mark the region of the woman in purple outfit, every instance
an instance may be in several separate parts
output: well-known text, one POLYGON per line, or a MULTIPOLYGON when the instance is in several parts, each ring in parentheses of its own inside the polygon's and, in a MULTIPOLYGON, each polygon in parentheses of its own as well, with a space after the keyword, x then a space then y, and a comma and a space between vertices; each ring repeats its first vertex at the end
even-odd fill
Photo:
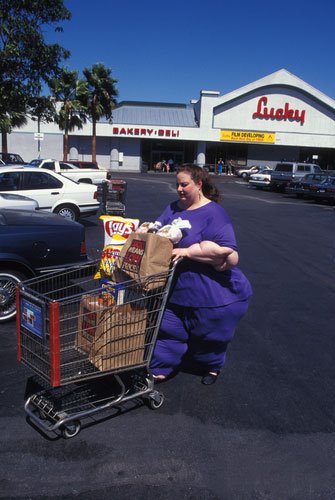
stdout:
POLYGON ((186 355, 203 372, 202 383, 209 386, 215 382, 225 362, 227 346, 232 339, 238 322, 246 312, 252 291, 249 281, 237 267, 238 257, 236 242, 231 220, 225 210, 218 204, 219 191, 212 183, 207 171, 195 165, 185 165, 179 168, 176 176, 179 199, 168 206, 157 220, 161 225, 174 224, 182 231, 183 237, 173 250, 173 259, 183 258, 178 264, 151 363, 151 370, 155 380, 163 380, 177 371, 186 355))

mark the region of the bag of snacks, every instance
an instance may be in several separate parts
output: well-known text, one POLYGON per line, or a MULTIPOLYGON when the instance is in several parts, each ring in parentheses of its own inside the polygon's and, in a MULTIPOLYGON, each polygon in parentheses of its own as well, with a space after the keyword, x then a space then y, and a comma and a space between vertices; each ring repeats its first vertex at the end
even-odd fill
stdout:
POLYGON ((95 278, 104 278, 110 276, 115 262, 130 234, 136 230, 139 224, 139 219, 133 219, 114 216, 104 215, 99 217, 103 221, 104 227, 104 245, 98 272, 96 273, 95 278))
POLYGON ((136 231, 139 225, 139 219, 133 219, 120 217, 116 216, 107 215, 103 215, 99 217, 103 221, 104 229, 104 246, 109 245, 117 245, 124 244, 130 234, 134 231, 136 231))

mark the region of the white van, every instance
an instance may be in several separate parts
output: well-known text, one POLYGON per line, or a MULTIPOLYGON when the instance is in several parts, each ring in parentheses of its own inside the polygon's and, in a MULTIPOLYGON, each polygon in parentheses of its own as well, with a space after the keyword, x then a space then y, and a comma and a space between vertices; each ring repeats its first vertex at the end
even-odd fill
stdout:
POLYGON ((274 169, 271 173, 271 178, 270 187, 284 189, 292 180, 296 180, 302 178, 308 173, 321 173, 322 171, 321 167, 315 164, 299 162, 281 162, 276 165, 274 169))

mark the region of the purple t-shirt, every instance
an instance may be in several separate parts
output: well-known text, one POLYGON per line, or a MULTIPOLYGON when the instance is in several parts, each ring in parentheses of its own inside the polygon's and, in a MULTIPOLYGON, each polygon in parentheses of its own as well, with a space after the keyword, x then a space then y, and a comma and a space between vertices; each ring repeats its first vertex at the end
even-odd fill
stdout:
MULTIPOLYGON (((216 307, 247 299, 252 295, 251 285, 241 270, 236 267, 230 270, 218 272, 210 265, 184 258, 177 266, 174 280, 168 302, 189 307, 216 307)), ((174 223, 181 229, 183 237, 176 246, 182 248, 188 247, 193 244, 206 240, 212 241, 222 246, 227 246, 237 251, 235 235, 230 218, 225 210, 219 204, 212 202, 194 210, 186 210, 179 207, 178 202, 174 202, 168 206, 157 220, 163 225, 174 223)))

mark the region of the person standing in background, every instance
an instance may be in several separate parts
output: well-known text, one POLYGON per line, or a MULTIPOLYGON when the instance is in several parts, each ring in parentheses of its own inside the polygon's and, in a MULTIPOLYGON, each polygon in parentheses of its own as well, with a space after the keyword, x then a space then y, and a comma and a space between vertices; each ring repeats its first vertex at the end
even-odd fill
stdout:
POLYGON ((224 162, 223 162, 222 158, 220 158, 217 164, 217 171, 218 175, 222 175, 224 166, 224 162))

